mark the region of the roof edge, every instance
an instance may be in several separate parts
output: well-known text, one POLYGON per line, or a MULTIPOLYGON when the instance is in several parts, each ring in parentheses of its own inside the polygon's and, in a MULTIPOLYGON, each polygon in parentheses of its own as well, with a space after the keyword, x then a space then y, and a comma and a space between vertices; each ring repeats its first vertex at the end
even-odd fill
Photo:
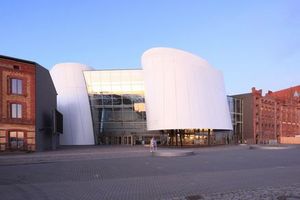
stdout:
POLYGON ((23 62, 36 65, 39 63, 33 61, 22 59, 8 56, 2 55, 0 55, 0 58, 5 59, 13 60, 19 62, 23 62))

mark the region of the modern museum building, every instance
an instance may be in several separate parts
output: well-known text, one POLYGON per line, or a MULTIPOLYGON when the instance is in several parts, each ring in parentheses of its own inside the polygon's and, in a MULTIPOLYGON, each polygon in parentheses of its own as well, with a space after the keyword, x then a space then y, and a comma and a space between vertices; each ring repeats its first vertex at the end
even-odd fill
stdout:
POLYGON ((73 63, 64 63, 55 65, 50 72, 57 92, 57 106, 64 117, 63 126, 64 130, 59 142, 63 145, 121 144, 127 144, 131 145, 148 143, 151 138, 155 137, 161 144, 178 145, 205 145, 222 143, 226 137, 232 137, 231 132, 233 128, 227 99, 225 91, 223 76, 221 72, 214 68, 205 60, 190 53, 177 49, 160 47, 147 50, 141 57, 141 69, 103 70, 96 70, 83 64, 73 63))

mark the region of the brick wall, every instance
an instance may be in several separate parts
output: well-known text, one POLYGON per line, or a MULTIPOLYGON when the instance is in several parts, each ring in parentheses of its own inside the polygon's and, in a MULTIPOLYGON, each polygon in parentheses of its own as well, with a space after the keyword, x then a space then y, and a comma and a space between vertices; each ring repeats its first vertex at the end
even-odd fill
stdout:
POLYGON ((10 131, 19 131, 24 132, 25 136, 24 140, 24 144, 26 144, 26 148, 23 150, 29 150, 27 149, 35 150, 35 142, 32 142, 32 139, 35 138, 35 100, 35 64, 33 63, 17 61, 18 60, 10 59, 0 58, 0 122, 0 150, 6 150, 10 148, 9 137, 10 131), (14 94, 11 94, 10 88, 10 79, 12 78, 22 79, 22 94, 18 95, 14 94), (10 103, 18 103, 22 105, 22 119, 11 119, 10 103), (28 134, 29 138, 26 138, 28 134))
POLYGON ((284 144, 300 144, 300 137, 281 137, 281 143, 284 144))
POLYGON ((256 143, 269 143, 269 141, 276 140, 281 143, 281 137, 293 137, 296 135, 300 134, 300 97, 295 97, 293 93, 300 91, 300 86, 293 87, 283 90, 277 92, 273 92, 269 91, 265 96, 262 96, 262 91, 254 88, 252 90, 252 95, 254 100, 253 111, 253 117, 254 121, 253 125, 254 129, 254 139, 256 143))

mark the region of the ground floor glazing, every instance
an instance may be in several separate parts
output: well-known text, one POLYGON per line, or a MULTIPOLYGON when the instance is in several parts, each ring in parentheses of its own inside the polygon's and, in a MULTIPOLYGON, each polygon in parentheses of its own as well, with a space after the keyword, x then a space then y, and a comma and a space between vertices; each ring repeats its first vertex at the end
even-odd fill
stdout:
POLYGON ((36 150, 35 137, 35 133, 34 131, 30 131, 19 129, 20 130, 16 129, 12 130, 0 130, 0 151, 34 151, 36 150))
POLYGON ((234 139, 232 131, 209 130, 205 129, 201 130, 193 130, 188 129, 184 130, 171 130, 149 131, 141 132, 139 133, 135 132, 131 133, 132 132, 120 133, 116 132, 106 133, 99 135, 97 139, 99 145, 146 145, 150 144, 151 137, 154 137, 158 144, 162 146, 201 146, 214 145, 229 144, 234 143, 234 139))

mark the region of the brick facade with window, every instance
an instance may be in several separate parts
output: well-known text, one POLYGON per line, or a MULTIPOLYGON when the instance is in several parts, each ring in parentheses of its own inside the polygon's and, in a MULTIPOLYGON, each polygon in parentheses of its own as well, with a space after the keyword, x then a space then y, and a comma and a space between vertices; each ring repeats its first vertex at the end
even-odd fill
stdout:
POLYGON ((34 135, 35 131, 35 66, 32 62, 32 64, 9 59, 0 58, 0 90, 1 94, 0 109, 0 150, 14 149, 27 150, 35 150, 35 145, 32 141, 27 139, 27 134, 31 135, 30 139, 32 139, 34 135), (14 105, 19 105, 21 106, 16 106, 19 110, 21 107, 21 115, 17 116, 13 115, 19 113, 13 113, 14 105), (19 147, 14 146, 14 140, 20 143, 23 143, 22 147, 18 148, 19 147))
POLYGON ((257 90, 254 88, 252 88, 252 92, 247 94, 235 95, 237 97, 244 99, 244 116, 248 116, 244 122, 244 126, 246 126, 243 131, 247 132, 246 137, 249 143, 269 144, 271 143, 294 144, 300 144, 300 86, 293 87, 274 92, 270 91, 264 96, 262 94, 262 90, 257 90))
MULTIPOLYGON (((48 70, 43 68, 34 62, 8 57, 4 56, 0 56, 0 151, 7 151, 18 150, 33 151, 37 150, 38 143, 44 144, 42 143, 46 142, 41 140, 37 143, 37 137, 39 130, 49 129, 48 132, 51 132, 51 123, 46 127, 41 127, 37 125, 37 114, 47 116, 51 119, 51 113, 56 107, 56 93, 53 84, 46 85, 53 80, 47 81, 47 76, 49 80, 50 75, 47 74, 48 70), (37 88, 36 81, 39 70, 46 74, 45 83, 38 83, 43 84, 47 87, 53 92, 48 92, 45 88, 45 94, 39 92, 39 96, 44 95, 52 95, 49 98, 49 109, 44 109, 47 113, 40 113, 41 108, 42 103, 37 104, 37 88)), ((44 149, 42 146, 40 149, 44 149)), ((51 133, 46 134, 51 135, 51 133)))

